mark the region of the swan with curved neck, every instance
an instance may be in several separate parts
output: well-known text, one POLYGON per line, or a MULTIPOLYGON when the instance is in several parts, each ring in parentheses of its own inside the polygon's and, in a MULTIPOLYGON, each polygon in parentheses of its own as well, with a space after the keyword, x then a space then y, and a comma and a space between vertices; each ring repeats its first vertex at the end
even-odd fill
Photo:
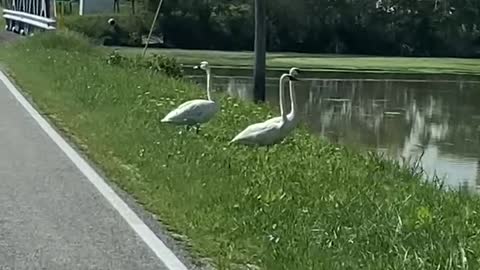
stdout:
MULTIPOLYGON (((298 118, 297 112, 298 110, 298 106, 296 97, 296 93, 294 87, 294 81, 290 80, 289 83, 289 92, 290 96, 291 106, 290 112, 286 116, 287 120, 284 128, 291 130, 296 126, 298 118)), ((281 89, 280 93, 279 102, 281 115, 285 114, 286 107, 284 95, 284 89, 281 89)), ((290 75, 296 77, 300 74, 300 69, 296 68, 297 67, 292 67, 289 72, 290 75)), ((284 120, 281 116, 277 117, 268 120, 265 122, 279 122, 284 120)))
POLYGON ((207 90, 207 96, 208 100, 212 101, 211 94, 211 88, 210 90, 211 84, 211 69, 208 64, 209 63, 205 61, 203 62, 202 62, 200 66, 194 66, 194 69, 202 69, 206 71, 207 80, 206 84, 207 84, 206 92, 207 90))
MULTIPOLYGON (((289 88, 291 103, 291 110, 287 117, 290 121, 294 122, 297 118, 298 105, 297 102, 296 93, 294 88, 294 84, 291 80, 289 83, 289 88)), ((289 74, 293 76, 298 76, 300 73, 300 69, 294 67, 290 69, 289 74)))
POLYGON ((201 69, 205 71, 207 76, 207 100, 203 99, 197 99, 188 101, 180 105, 175 109, 166 115, 161 121, 163 123, 169 123, 179 125, 185 125, 188 129, 191 127, 195 127, 198 134, 200 125, 207 122, 211 120, 216 113, 218 112, 219 108, 218 104, 213 101, 211 95, 211 69, 207 61, 202 61, 199 66, 195 66, 194 69, 201 69))
MULTIPOLYGON (((236 143, 247 145, 259 145, 263 146, 272 145, 277 143, 287 136, 290 130, 285 128, 285 125, 289 122, 288 117, 284 110, 281 111, 281 116, 279 117, 280 121, 267 121, 250 125, 244 130, 235 137, 229 144, 236 143)), ((299 80, 295 76, 288 74, 283 74, 280 79, 279 84, 280 102, 283 102, 283 98, 284 86, 286 80, 295 81, 299 80)))

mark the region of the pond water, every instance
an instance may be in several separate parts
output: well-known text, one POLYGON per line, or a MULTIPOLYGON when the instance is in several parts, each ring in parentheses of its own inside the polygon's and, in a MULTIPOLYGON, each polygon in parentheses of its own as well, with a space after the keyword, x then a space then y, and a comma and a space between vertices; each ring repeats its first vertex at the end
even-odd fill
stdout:
MULTIPOLYGON (((366 150, 373 150, 400 161, 419 161, 428 177, 437 176, 450 186, 456 188, 463 188, 474 191, 480 191, 480 80, 459 77, 453 78, 440 77, 426 78, 403 76, 394 79, 382 78, 361 79, 362 75, 344 75, 338 78, 323 74, 308 74, 309 78, 297 83, 296 89, 301 116, 312 133, 325 137, 334 142, 366 150)), ((247 99, 252 99, 252 82, 249 76, 213 76, 212 85, 215 90, 226 91, 231 95, 247 99)), ((267 81, 267 102, 278 106, 278 74, 269 74, 267 81)), ((190 74, 189 78, 204 85, 206 77, 196 74, 190 74)))

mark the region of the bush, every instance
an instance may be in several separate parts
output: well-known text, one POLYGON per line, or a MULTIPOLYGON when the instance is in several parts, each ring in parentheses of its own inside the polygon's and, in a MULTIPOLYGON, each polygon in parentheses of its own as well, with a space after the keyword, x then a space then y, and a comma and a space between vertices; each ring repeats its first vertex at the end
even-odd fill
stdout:
POLYGON ((39 48, 52 49, 56 49, 72 51, 83 52, 92 52, 95 48, 90 40, 83 34, 72 31, 66 30, 68 31, 47 32, 37 35, 24 41, 26 43, 31 44, 29 45, 35 44, 35 46, 39 48))
POLYGON ((104 50, 96 48, 89 38, 82 34, 69 30, 65 31, 49 32, 40 34, 26 40, 21 43, 29 48, 34 45, 37 48, 48 50, 59 50, 73 52, 73 51, 97 56, 101 58, 105 59, 106 63, 113 66, 120 66, 124 68, 149 70, 153 73, 162 73, 170 77, 177 78, 183 77, 183 70, 181 65, 177 62, 176 58, 162 55, 152 54, 146 57, 138 55, 134 57, 127 57, 122 55, 116 50, 105 56, 104 50))
POLYGON ((68 29, 81 33, 93 39, 98 43, 104 45, 131 46, 138 46, 142 44, 142 35, 148 34, 149 29, 148 16, 140 15, 97 15, 75 16, 69 16, 65 17, 65 24, 68 29), (108 21, 110 18, 114 18, 116 22, 115 26, 108 25, 108 21))
POLYGON ((161 55, 154 54, 150 56, 146 57, 137 56, 133 58, 123 56, 116 50, 111 53, 107 56, 106 62, 110 65, 117 66, 121 66, 126 68, 139 69, 146 69, 151 71, 154 73, 160 72, 165 74, 170 77, 179 78, 183 77, 183 71, 181 65, 177 62, 175 58, 161 55))
POLYGON ((251 19, 251 14, 246 11, 238 14, 222 14, 211 16, 206 22, 192 15, 188 14, 173 14, 160 18, 159 23, 162 27, 162 30, 165 37, 165 42, 171 44, 175 47, 187 49, 204 49, 227 50, 249 50, 253 49, 254 34, 253 30, 254 25, 251 19))

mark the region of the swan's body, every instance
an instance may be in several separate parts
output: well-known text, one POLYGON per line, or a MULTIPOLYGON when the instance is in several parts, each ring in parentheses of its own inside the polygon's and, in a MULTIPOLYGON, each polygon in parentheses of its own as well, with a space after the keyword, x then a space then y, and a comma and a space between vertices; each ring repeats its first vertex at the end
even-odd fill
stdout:
MULTIPOLYGON (((294 88, 294 84, 292 80, 290 80, 289 85, 289 91, 291 103, 291 111, 287 114, 287 118, 284 127, 286 130, 286 132, 289 132, 295 128, 298 122, 297 112, 298 108, 296 97, 296 94, 294 88)), ((285 91, 280 91, 280 109, 281 115, 285 114, 286 105, 283 96, 285 91)), ((281 123, 283 120, 282 116, 279 116, 265 121, 265 123, 281 123)), ((290 68, 289 74, 296 77, 299 73, 299 68, 290 68)), ((283 90, 285 89, 280 89, 283 90)))
POLYGON ((214 101, 201 99, 197 99, 188 101, 182 104, 165 116, 161 121, 165 123, 170 123, 182 125, 192 126, 205 123, 212 119, 214 115, 218 112, 218 105, 214 101))
POLYGON ((203 99, 197 99, 188 101, 180 105, 175 109, 166 115, 161 121, 163 123, 170 123, 180 125, 186 125, 187 127, 196 126, 198 132, 198 126, 211 120, 214 116, 219 110, 218 104, 213 101, 211 97, 210 88, 211 73, 210 68, 207 61, 201 62, 200 68, 206 71, 207 75, 207 100, 203 99))
POLYGON ((275 122, 271 123, 267 123, 263 122, 250 125, 243 131, 236 136, 230 143, 238 143, 248 145, 272 145, 277 143, 283 139, 282 128, 284 124, 275 122))
MULTIPOLYGON (((247 145, 260 145, 264 146, 271 145, 278 143, 285 138, 290 130, 284 127, 288 120, 286 114, 283 109, 280 121, 273 120, 271 119, 264 122, 254 124, 249 126, 235 137, 230 143, 237 143, 247 145)), ((284 81, 287 79, 293 80, 297 80, 294 76, 287 74, 283 74, 280 79, 280 93, 284 93, 284 81)), ((283 98, 281 94, 280 96, 281 102, 283 102, 283 98)))

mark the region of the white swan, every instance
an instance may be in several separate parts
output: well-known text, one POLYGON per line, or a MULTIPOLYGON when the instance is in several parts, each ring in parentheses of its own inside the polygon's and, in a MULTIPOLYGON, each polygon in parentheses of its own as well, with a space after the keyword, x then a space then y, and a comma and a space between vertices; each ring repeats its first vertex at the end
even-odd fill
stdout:
POLYGON ((195 69, 199 68, 206 71, 207 79, 207 94, 208 100, 202 99, 197 99, 188 101, 182 104, 172 111, 165 116, 161 121, 163 123, 170 123, 180 125, 186 125, 188 130, 191 126, 195 126, 198 134, 200 124, 205 123, 212 119, 214 115, 218 112, 219 108, 218 104, 213 101, 211 97, 211 92, 210 88, 211 84, 211 69, 207 61, 203 61, 199 66, 194 67, 195 69))
MULTIPOLYGON (((229 144, 237 143, 247 145, 257 145, 266 146, 275 144, 279 142, 287 136, 290 130, 286 128, 286 124, 288 120, 285 110, 282 110, 281 121, 276 121, 268 120, 264 122, 254 124, 249 126, 243 131, 236 136, 229 144)), ((283 74, 280 79, 279 91, 280 93, 280 101, 282 105, 284 97, 283 92, 284 94, 284 86, 285 80, 290 79, 291 81, 295 81, 299 80, 296 77, 289 74, 283 74)))
MULTIPOLYGON (((296 98, 296 94, 294 88, 294 81, 290 80, 289 85, 289 91, 291 103, 291 109, 287 116, 287 121, 284 128, 288 130, 288 132, 294 129, 298 123, 298 119, 297 115, 298 107, 296 98)), ((281 97, 285 94, 280 91, 280 109, 281 115, 283 115, 286 108, 285 99, 281 97)), ((300 73, 300 69, 296 68, 297 67, 292 67, 288 73, 296 78, 300 73)), ((272 123, 277 122, 279 123, 283 121, 282 116, 274 117, 264 122, 272 123)))

